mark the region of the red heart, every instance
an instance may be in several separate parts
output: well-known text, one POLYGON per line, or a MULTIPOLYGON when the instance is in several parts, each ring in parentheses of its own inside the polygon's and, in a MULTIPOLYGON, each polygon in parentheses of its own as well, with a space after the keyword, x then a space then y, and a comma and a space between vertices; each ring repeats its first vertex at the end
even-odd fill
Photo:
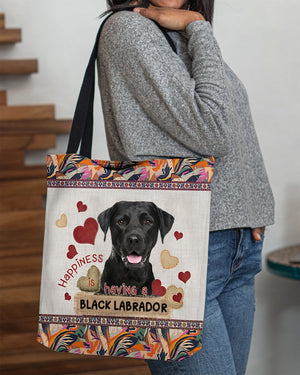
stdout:
POLYGON ((82 201, 79 201, 77 204, 78 212, 83 212, 87 210, 87 205, 84 205, 82 201))
POLYGON ((158 279, 157 279, 152 282, 152 295, 160 296, 164 296, 166 293, 166 288, 162 286, 161 285, 161 281, 158 279))
POLYGON ((71 295, 70 297, 69 293, 65 293, 65 300, 71 300, 71 295))
POLYGON ((183 238, 183 233, 176 231, 174 234, 174 235, 177 241, 178 240, 180 239, 183 238))
POLYGON ((173 295, 173 300, 176 302, 180 303, 180 302, 182 298, 182 294, 180 293, 176 294, 178 295, 173 295))
POLYGON ((79 226, 74 229, 73 234, 75 240, 79 243, 86 243, 93 244, 93 246, 95 242, 95 238, 98 231, 98 224, 96 220, 92 218, 89 218, 85 221, 84 226, 79 226))
POLYGON ((74 245, 70 245, 68 248, 69 252, 68 250, 67 256, 69 259, 73 259, 78 253, 74 245))
POLYGON ((180 272, 178 275, 179 280, 183 281, 185 283, 190 279, 191 275, 189 271, 185 271, 187 272, 182 273, 184 272, 180 272))

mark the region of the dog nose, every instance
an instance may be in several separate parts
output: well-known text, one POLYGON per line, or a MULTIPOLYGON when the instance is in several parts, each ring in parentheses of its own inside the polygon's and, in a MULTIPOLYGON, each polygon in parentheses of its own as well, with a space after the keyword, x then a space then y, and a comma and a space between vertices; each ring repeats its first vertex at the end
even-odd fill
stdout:
POLYGON ((127 237, 127 247, 131 250, 135 250, 139 248, 142 241, 141 237, 137 235, 134 234, 127 237))

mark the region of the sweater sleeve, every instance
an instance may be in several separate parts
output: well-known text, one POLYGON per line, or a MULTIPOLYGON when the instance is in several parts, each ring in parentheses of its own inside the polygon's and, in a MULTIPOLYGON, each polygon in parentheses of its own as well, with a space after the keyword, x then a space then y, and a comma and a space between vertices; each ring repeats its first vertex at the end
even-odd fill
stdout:
MULTIPOLYGON (((104 68, 113 69, 115 80, 121 79, 125 81, 133 100, 135 109, 138 107, 147 117, 169 137, 182 144, 196 154, 211 155, 217 157, 225 155, 229 151, 230 133, 227 117, 227 89, 223 61, 219 47, 214 37, 210 23, 202 20, 194 21, 186 27, 186 35, 188 39, 188 51, 192 60, 192 76, 188 71, 184 63, 172 50, 162 33, 152 21, 135 12, 126 12, 122 16, 117 14, 112 16, 105 25, 101 37, 101 49, 100 53, 104 68)), ((116 85, 117 81, 111 84, 116 85)))

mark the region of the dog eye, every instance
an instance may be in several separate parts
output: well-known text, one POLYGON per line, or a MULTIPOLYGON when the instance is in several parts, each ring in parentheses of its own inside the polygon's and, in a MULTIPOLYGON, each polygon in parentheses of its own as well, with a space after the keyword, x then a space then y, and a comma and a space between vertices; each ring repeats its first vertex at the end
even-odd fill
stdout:
POLYGON ((151 225, 152 223, 153 222, 149 219, 145 219, 144 222, 145 225, 151 225))
POLYGON ((120 221, 119 219, 117 223, 120 225, 122 225, 126 224, 126 223, 125 219, 120 219, 120 221))

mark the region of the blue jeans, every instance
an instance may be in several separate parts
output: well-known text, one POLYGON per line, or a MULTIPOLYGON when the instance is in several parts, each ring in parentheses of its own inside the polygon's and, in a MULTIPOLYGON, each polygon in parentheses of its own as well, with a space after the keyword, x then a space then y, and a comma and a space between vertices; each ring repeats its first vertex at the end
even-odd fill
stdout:
POLYGON ((153 375, 177 375, 245 375, 252 334, 255 307, 254 276, 261 271, 261 255, 264 236, 260 241, 256 241, 252 237, 250 228, 241 228, 210 232, 209 241, 206 300, 204 320, 202 349, 191 357, 180 362, 167 362, 152 360, 146 360, 153 375))

